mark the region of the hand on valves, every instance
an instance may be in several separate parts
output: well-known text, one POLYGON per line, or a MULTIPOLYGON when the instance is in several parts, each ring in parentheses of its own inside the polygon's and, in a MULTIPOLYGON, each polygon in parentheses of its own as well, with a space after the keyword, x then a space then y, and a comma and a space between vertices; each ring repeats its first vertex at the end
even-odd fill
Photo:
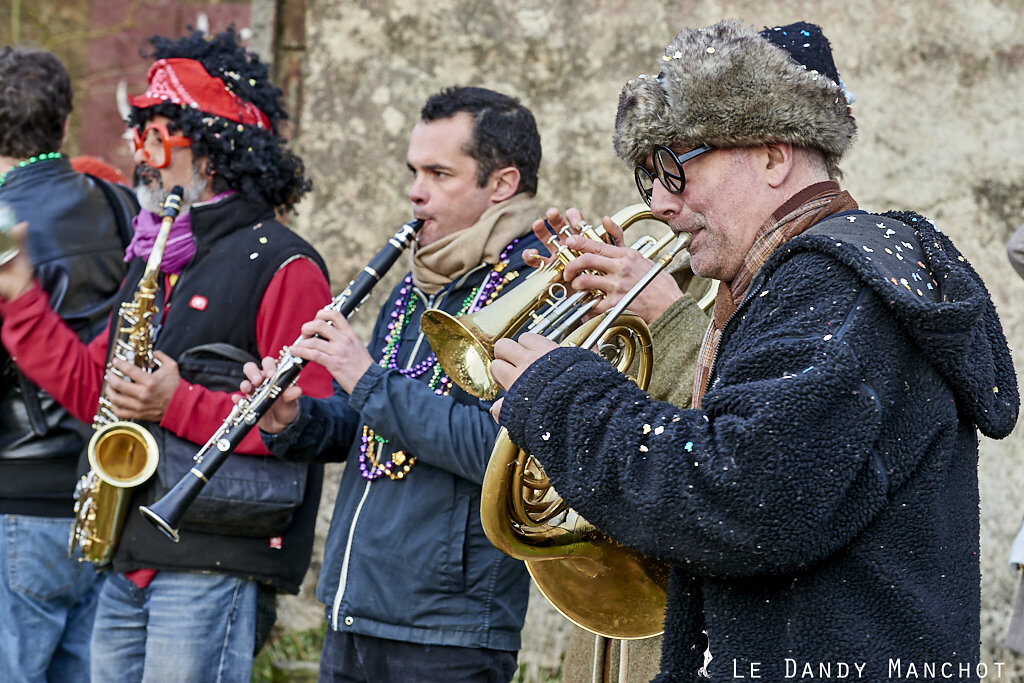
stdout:
POLYGON ((153 357, 158 366, 152 371, 141 368, 120 358, 113 359, 113 366, 123 377, 113 372, 107 373, 105 394, 115 415, 120 419, 158 422, 162 419, 173 396, 181 381, 178 365, 173 359, 162 351, 153 351, 153 357))
MULTIPOLYGON (((589 313, 591 317, 610 309, 655 265, 637 250, 624 245, 623 231, 610 217, 603 217, 602 225, 615 244, 586 238, 580 235, 580 226, 586 222, 577 208, 567 209, 564 218, 557 208, 552 207, 547 210, 545 219, 540 219, 533 224, 533 232, 548 248, 551 255, 555 251, 549 243, 552 231, 558 234, 560 242, 570 249, 582 254, 565 265, 563 277, 573 291, 598 290, 606 294, 589 313)), ((649 324, 661 315, 682 293, 672 276, 663 271, 630 305, 630 309, 649 324)), ((539 266, 543 257, 535 252, 524 252, 528 265, 539 266)))
MULTIPOLYGON (((602 225, 614 244, 585 237, 579 233, 586 220, 577 208, 567 209, 564 218, 558 208, 547 209, 545 218, 535 221, 532 227, 535 234, 548 248, 549 257, 554 256, 556 250, 549 241, 552 232, 558 235, 558 241, 578 254, 564 268, 563 277, 570 289, 575 291, 598 290, 605 294, 590 312, 590 317, 611 310, 655 265, 637 250, 624 246, 623 229, 609 217, 603 217, 602 225)), ((524 333, 515 341, 505 338, 499 339, 494 346, 495 359, 490 366, 490 373, 507 390, 531 364, 558 345, 536 334, 524 333)), ((629 308, 649 324, 662 314, 682 293, 672 276, 662 272, 632 301, 629 308)), ((534 250, 523 253, 528 265, 539 266, 546 260, 534 250)), ((497 421, 502 403, 501 398, 492 405, 491 414, 497 421)))

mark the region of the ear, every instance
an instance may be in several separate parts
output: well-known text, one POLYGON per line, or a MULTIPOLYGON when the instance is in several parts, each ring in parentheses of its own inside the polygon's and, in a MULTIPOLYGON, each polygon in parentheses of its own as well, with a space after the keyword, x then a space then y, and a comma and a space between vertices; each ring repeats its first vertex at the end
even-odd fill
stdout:
POLYGON ((206 180, 207 183, 211 182, 215 173, 212 162, 209 157, 205 156, 200 157, 193 157, 192 163, 194 171, 202 178, 206 180))
POLYGON ((772 143, 765 146, 765 177, 768 184, 774 188, 781 187, 793 171, 794 165, 794 147, 789 143, 772 143))
POLYGON ((499 203, 508 199, 515 195, 519 188, 520 178, 520 173, 517 167, 512 166, 497 169, 492 173, 490 181, 492 188, 490 199, 493 203, 499 203))
POLYGON ((199 201, 207 201, 213 198, 216 194, 213 188, 213 181, 215 173, 210 159, 204 156, 193 160, 193 167, 205 181, 205 186, 199 198, 199 201))

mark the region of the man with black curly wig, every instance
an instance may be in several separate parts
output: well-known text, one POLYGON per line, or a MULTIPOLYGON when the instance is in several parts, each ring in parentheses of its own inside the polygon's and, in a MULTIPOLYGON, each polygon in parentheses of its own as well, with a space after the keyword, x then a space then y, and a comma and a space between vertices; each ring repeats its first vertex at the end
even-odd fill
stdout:
MULTIPOLYGON (((0 680, 13 682, 35 680, 88 681, 89 643, 99 586, 94 568, 67 555, 68 533, 72 519, 78 459, 89 439, 89 429, 19 371, 6 352, 0 349, 0 625, 0 680)), ((84 342, 103 330, 126 270, 123 257, 137 205, 129 190, 77 172, 61 151, 72 106, 72 87, 67 71, 57 56, 44 50, 5 46, 0 49, 0 204, 20 220, 30 222, 26 246, 50 306, 84 342)))
MULTIPOLYGON (((737 20, 680 32, 648 73, 627 82, 620 95, 614 142, 617 154, 631 167, 641 198, 678 233, 689 233, 692 271, 720 280, 712 319, 703 339, 695 375, 677 380, 692 389, 692 408, 655 400, 590 349, 558 348, 535 334, 497 341, 491 373, 509 391, 496 411, 514 443, 537 457, 565 502, 614 539, 671 564, 658 683, 701 680, 858 678, 862 680, 979 679, 980 608, 978 434, 1000 439, 1012 431, 1020 408, 1016 373, 995 308, 982 280, 945 234, 913 211, 867 213, 838 183, 840 162, 857 129, 827 41, 818 26, 801 23, 758 30, 737 20)), ((652 322, 655 354, 680 338, 678 303, 669 298, 652 322)))
MULTIPOLYGON (((309 188, 301 163, 277 129, 284 117, 280 91, 268 81, 268 68, 240 44, 234 30, 214 35, 197 32, 180 39, 154 37, 147 91, 133 99, 130 120, 135 139, 136 189, 142 207, 126 256, 128 270, 117 300, 133 301, 160 223, 157 213, 172 187, 182 185, 185 197, 164 250, 153 321, 155 369, 147 373, 119 354, 106 374, 108 348, 118 332, 113 324, 87 347, 46 307, 46 293, 33 283, 27 259, 18 257, 0 272, 4 343, 28 375, 82 420, 92 422, 106 375, 105 395, 118 418, 140 421, 154 437, 160 454, 155 477, 130 491, 129 512, 99 598, 92 644, 92 680, 227 681, 248 680, 255 649, 266 630, 274 591, 297 592, 309 562, 322 474, 321 467, 284 463, 270 458, 256 433, 244 440, 189 511, 177 543, 173 543, 134 510, 157 499, 191 467, 193 457, 230 412, 243 361, 278 352, 331 296, 325 267, 317 251, 274 218, 293 206, 309 188)), ((330 376, 320 368, 309 368, 299 381, 310 395, 330 394, 330 376)))

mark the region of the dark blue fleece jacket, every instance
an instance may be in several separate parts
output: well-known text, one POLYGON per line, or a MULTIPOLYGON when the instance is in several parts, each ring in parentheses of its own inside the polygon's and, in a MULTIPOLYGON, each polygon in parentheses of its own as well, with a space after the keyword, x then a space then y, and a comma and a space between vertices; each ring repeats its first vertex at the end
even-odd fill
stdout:
POLYGON ((560 348, 533 364, 506 395, 500 420, 517 444, 540 459, 558 492, 583 516, 617 540, 672 563, 660 683, 696 680, 703 660, 700 633, 706 628, 712 679, 757 675, 772 682, 813 669, 817 681, 827 664, 836 675, 842 663, 863 680, 898 680, 931 665, 936 674, 978 664, 980 611, 978 433, 1001 439, 1014 428, 1019 402, 1014 369, 996 312, 982 281, 945 235, 913 213, 884 216, 856 213, 822 223, 780 247, 759 272, 735 314, 727 321, 702 408, 687 411, 652 399, 590 351, 560 348))
MULTIPOLYGON (((480 523, 481 483, 498 427, 489 414, 490 402, 477 399, 455 386, 449 395, 437 395, 429 386, 430 372, 414 377, 373 364, 348 395, 336 382, 334 396, 318 400, 302 397, 300 415, 285 431, 262 438, 276 456, 294 460, 347 460, 337 495, 316 592, 332 629, 390 640, 464 647, 518 651, 530 583, 523 563, 502 554, 488 542, 480 523), (404 449, 418 460, 408 477, 396 482, 384 477, 371 482, 360 476, 359 463, 361 426, 368 425, 391 442, 382 446, 381 461, 404 449)), ((397 359, 398 368, 411 368, 433 354, 420 328, 420 318, 427 307, 457 313, 491 270, 483 263, 432 296, 420 292, 403 328, 397 359)), ((506 287, 514 287, 526 279, 522 251, 541 246, 532 233, 518 241, 506 270, 523 272, 506 287)), ((383 305, 368 348, 377 359, 385 345, 393 304, 383 305)), ((401 283, 392 291, 390 302, 400 299, 401 283)))

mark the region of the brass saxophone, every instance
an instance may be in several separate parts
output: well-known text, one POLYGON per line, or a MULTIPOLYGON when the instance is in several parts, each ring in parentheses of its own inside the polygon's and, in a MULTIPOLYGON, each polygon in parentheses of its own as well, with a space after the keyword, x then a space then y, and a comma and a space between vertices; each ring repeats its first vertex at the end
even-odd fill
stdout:
MULTIPOLYGON (((104 379, 93 425, 95 432, 89 442, 87 454, 91 470, 81 478, 76 487, 75 517, 69 540, 69 555, 75 557, 77 547, 81 552, 77 559, 103 566, 112 560, 127 513, 132 489, 148 480, 157 469, 158 449, 155 439, 146 428, 136 423, 117 419, 106 396, 106 379, 104 379)), ((114 359, 121 359, 148 370, 154 369, 152 319, 156 312, 154 301, 159 282, 160 266, 171 226, 179 212, 183 188, 175 186, 163 204, 161 226, 133 300, 120 306, 115 336, 110 347, 105 373, 118 373, 113 364, 114 359)))

